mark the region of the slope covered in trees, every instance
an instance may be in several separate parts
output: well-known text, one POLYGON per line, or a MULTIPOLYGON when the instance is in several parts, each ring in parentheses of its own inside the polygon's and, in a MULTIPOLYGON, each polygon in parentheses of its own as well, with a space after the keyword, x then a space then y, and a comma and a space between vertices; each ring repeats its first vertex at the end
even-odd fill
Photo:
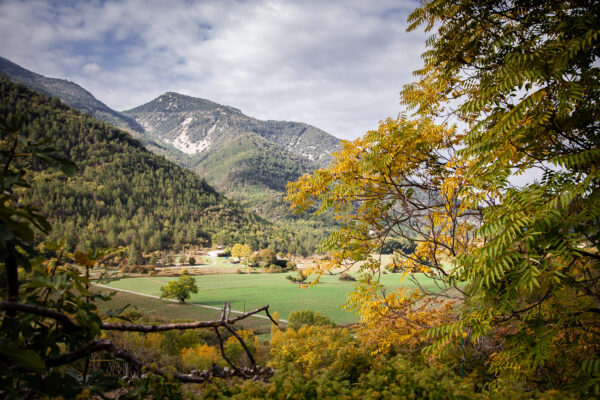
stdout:
POLYGON ((83 115, 53 99, 2 79, 0 83, 0 113, 3 117, 19 114, 26 115, 25 132, 32 138, 48 138, 62 155, 74 161, 79 167, 78 173, 70 178, 44 171, 35 177, 28 198, 53 220, 55 227, 53 234, 57 238, 65 235, 69 245, 98 246, 132 245, 141 250, 155 250, 183 244, 207 244, 217 236, 221 242, 246 242, 265 246, 272 234, 270 224, 225 198, 193 173, 177 166, 161 157, 146 151, 140 143, 122 131, 83 115))
POLYGON ((99 120, 128 131, 140 133, 144 129, 132 119, 110 108, 96 98, 89 92, 77 84, 73 82, 63 79, 50 78, 28 70, 4 58, 0 57, 0 74, 4 75, 10 80, 16 83, 21 83, 33 90, 44 93, 53 97, 57 97, 67 104, 82 112, 90 115, 99 120))

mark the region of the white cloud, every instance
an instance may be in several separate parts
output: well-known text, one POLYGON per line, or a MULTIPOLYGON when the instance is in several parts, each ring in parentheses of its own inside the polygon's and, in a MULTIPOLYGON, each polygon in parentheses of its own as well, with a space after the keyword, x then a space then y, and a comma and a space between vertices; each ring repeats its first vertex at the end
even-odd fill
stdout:
POLYGON ((417 6, 417 2, 379 1, 203 1, 91 1, 87 2, 13 1, 0 2, 0 36, 4 38, 2 56, 38 73, 72 80, 80 84, 109 106, 120 110, 140 105, 167 91, 175 91, 233 106, 252 116, 263 119, 295 120, 309 123, 342 138, 354 138, 377 126, 379 120, 396 115, 400 110, 398 93, 404 84, 412 80, 412 71, 420 67, 424 41, 423 33, 405 33, 407 14, 417 6))

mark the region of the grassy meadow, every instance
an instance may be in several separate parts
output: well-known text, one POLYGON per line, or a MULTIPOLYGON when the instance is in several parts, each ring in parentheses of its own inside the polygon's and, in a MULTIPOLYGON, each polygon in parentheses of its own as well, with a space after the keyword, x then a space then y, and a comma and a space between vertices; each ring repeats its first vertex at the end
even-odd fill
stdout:
MULTIPOLYGON (((338 324, 345 324, 359 321, 355 313, 340 309, 346 300, 347 295, 353 288, 355 282, 343 282, 338 280, 336 276, 323 276, 321 284, 308 288, 301 289, 285 278, 287 274, 229 274, 225 275, 205 275, 195 276, 199 290, 198 294, 193 294, 187 302, 217 307, 221 307, 224 301, 230 302, 233 310, 248 311, 269 303, 271 313, 277 311, 281 319, 287 319, 290 311, 309 309, 320 312, 326 315, 334 322, 338 324)), ((127 290, 138 293, 159 296, 161 287, 166 285, 174 277, 142 277, 121 279, 104 284, 113 288, 127 290)), ((394 274, 386 274, 381 276, 381 281, 390 289, 401 285, 412 286, 410 282, 400 282, 400 275, 394 274)), ((155 299, 142 300, 138 295, 130 302, 139 306, 138 301, 147 302, 151 300, 153 306, 148 308, 149 312, 158 302, 163 301, 169 309, 173 309, 173 319, 177 314, 176 308, 192 308, 155 299)), ((219 311, 204 310, 199 307, 194 307, 194 313, 203 313, 210 312, 210 315, 217 315, 219 311)), ((124 293, 119 295, 127 297, 124 293)), ((193 318, 198 320, 198 315, 193 318)))

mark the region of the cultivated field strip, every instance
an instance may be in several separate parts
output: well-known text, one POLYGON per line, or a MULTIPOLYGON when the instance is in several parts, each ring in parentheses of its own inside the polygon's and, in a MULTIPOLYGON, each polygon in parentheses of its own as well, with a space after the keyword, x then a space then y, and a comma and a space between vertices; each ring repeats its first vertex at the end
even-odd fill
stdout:
MULTIPOLYGON (((174 299, 168 299, 153 295, 137 292, 129 290, 117 288, 105 285, 97 284, 92 285, 104 289, 119 291, 131 294, 162 300, 171 302, 175 303, 179 303, 179 301, 174 299)), ((200 304, 194 303, 186 303, 186 304, 203 308, 217 310, 222 310, 222 307, 218 307, 200 304)), ((266 316, 254 314, 249 317, 261 318, 269 320, 270 319, 266 316)), ((231 313, 243 314, 245 312, 231 309, 231 313)), ((279 321, 284 323, 288 323, 288 321, 283 319, 279 319, 279 321)))

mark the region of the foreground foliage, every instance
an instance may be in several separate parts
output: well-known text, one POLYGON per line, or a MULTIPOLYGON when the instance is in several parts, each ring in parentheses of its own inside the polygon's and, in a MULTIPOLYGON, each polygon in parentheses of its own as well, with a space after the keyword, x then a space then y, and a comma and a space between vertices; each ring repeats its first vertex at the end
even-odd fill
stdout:
MULTIPOLYGON (((215 321, 154 325, 124 324, 103 321, 95 303, 108 297, 91 291, 90 271, 104 262, 116 252, 95 250, 68 252, 64 242, 45 242, 34 248, 36 234, 43 235, 50 232, 51 226, 44 215, 23 198, 22 194, 29 188, 34 168, 56 167, 71 175, 78 169, 71 161, 56 155, 56 151, 46 146, 48 141, 28 138, 21 133, 25 117, 12 117, 6 120, 0 118, 0 191, 2 199, 0 203, 0 270, 1 274, 0 303, 0 397, 11 399, 49 397, 86 398, 93 394, 100 395, 128 384, 118 375, 89 367, 95 361, 91 358, 103 353, 104 361, 116 362, 122 360, 139 373, 143 371, 154 375, 143 379, 132 387, 126 387, 124 397, 137 396, 177 394, 181 392, 179 386, 166 381, 202 383, 212 378, 237 377, 259 379, 272 375, 272 369, 259 367, 243 337, 231 326, 236 322, 264 310, 272 321, 267 306, 230 318, 231 306, 224 305, 220 321, 215 321), (126 345, 121 346, 107 338, 106 332, 153 332, 194 329, 210 327, 216 335, 223 360, 229 365, 228 370, 213 368, 193 373, 182 373, 169 367, 168 371, 128 351, 126 345), (223 329, 238 341, 251 366, 239 369, 226 355, 225 348, 234 345, 230 342, 224 343, 219 327, 223 329)), ((193 290, 196 284, 192 277, 184 276, 181 285, 186 290, 193 290)), ((109 311, 108 317, 120 317, 122 310, 109 311)), ((156 336, 148 335, 143 340, 155 343, 156 336)))
POLYGON ((289 199, 299 211, 320 199, 323 210, 333 208, 344 226, 324 244, 334 254, 331 262, 321 264, 315 272, 322 274, 361 260, 368 260, 362 267, 365 278, 347 305, 360 311, 364 337, 377 344, 378 352, 424 349, 433 361, 460 365, 464 373, 477 374, 481 383, 493 388, 519 387, 525 390, 566 389, 585 397, 600 393, 600 256, 599 251, 600 191, 600 120, 599 5, 591 1, 520 1, 456 2, 428 1, 410 15, 411 30, 423 25, 431 34, 424 57, 425 66, 416 73, 418 81, 403 88, 402 103, 414 113, 383 122, 378 129, 352 142, 345 142, 331 167, 303 177, 289 187, 289 199), (421 273, 439 282, 438 290, 427 290, 386 292, 376 281, 382 265, 371 253, 395 235, 417 242, 415 252, 396 251, 397 269, 416 282, 421 273), (534 174, 539 178, 516 185, 515 177, 534 174), (448 120, 459 123, 455 126, 439 122, 448 120))

